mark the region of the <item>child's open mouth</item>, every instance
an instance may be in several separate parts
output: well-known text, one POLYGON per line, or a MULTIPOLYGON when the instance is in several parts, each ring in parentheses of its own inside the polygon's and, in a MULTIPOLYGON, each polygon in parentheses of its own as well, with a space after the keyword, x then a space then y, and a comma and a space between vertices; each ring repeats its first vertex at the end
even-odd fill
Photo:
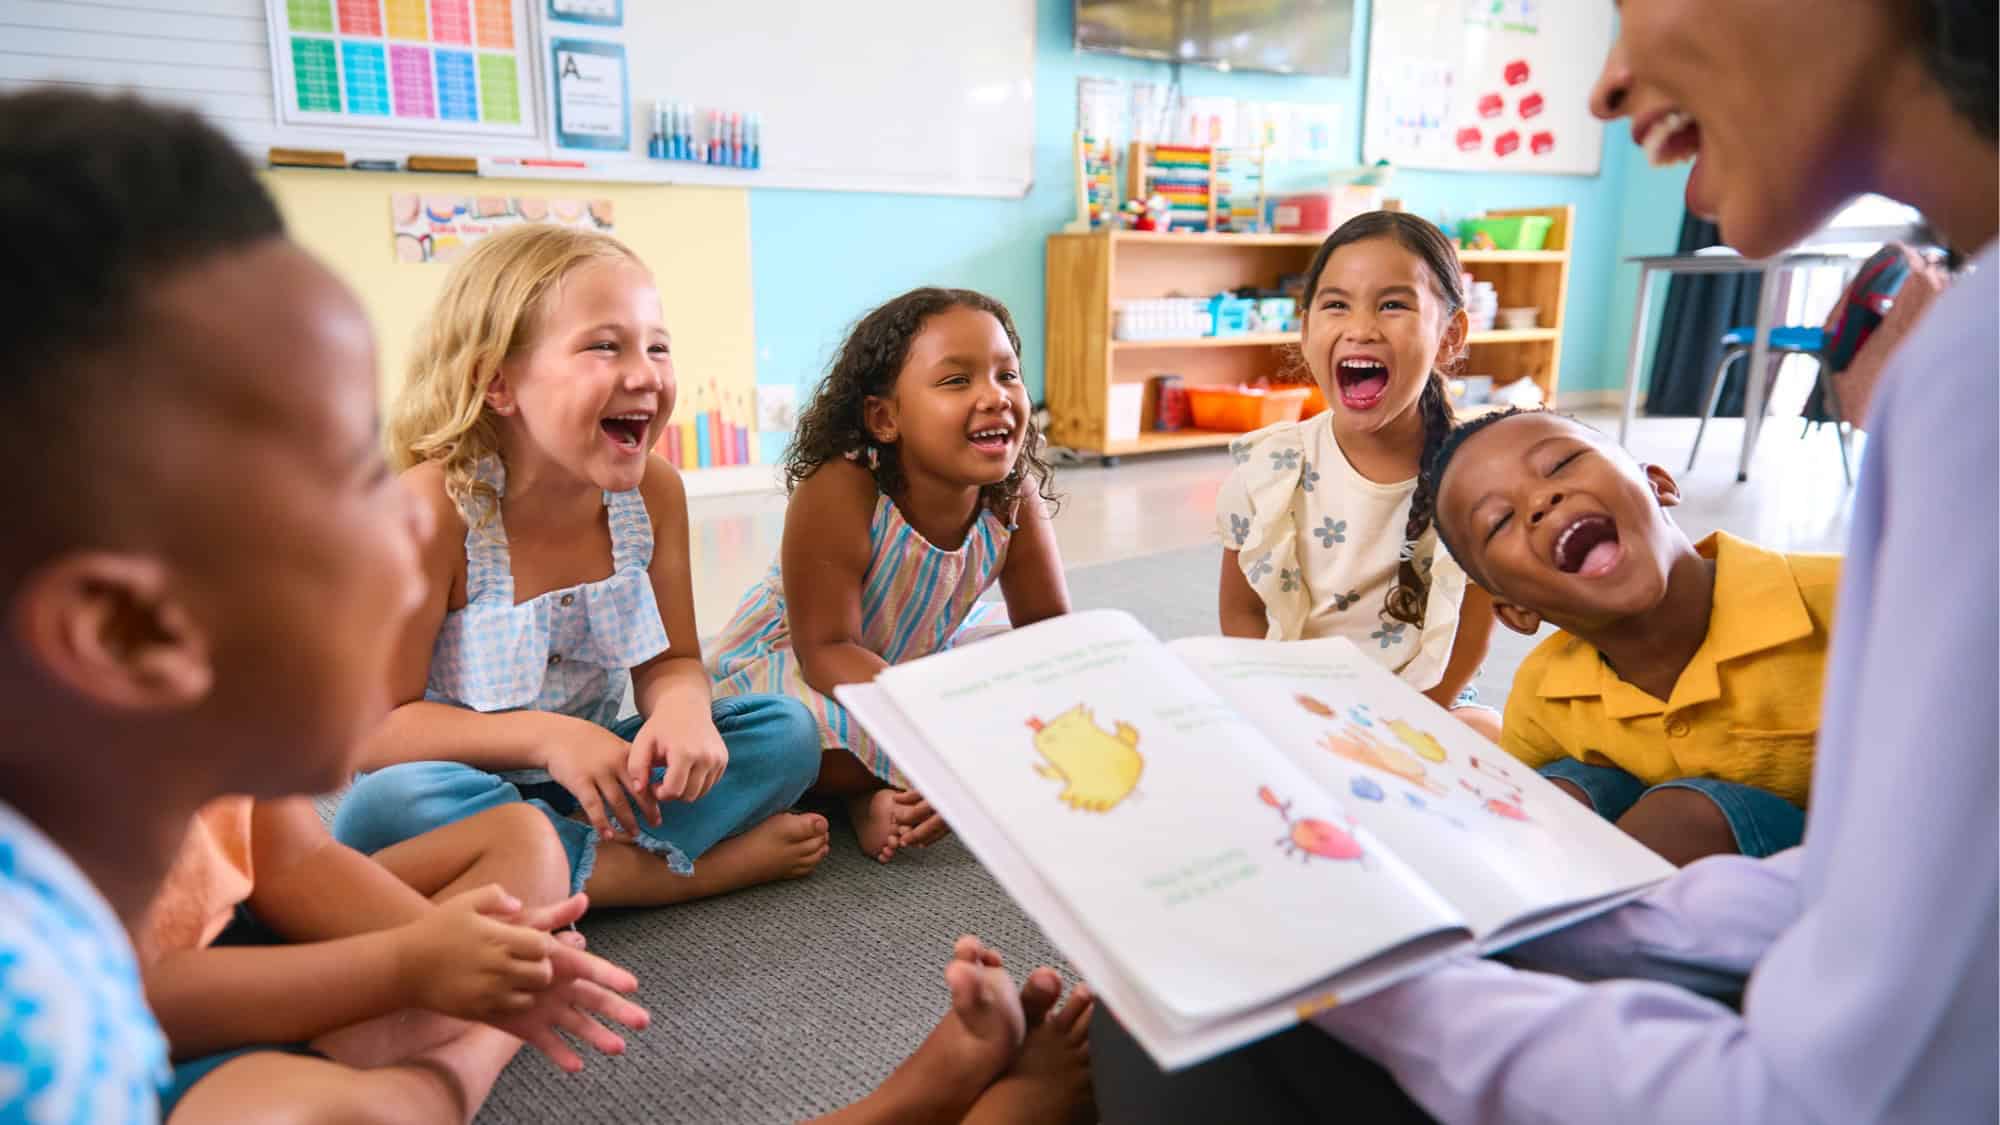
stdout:
POLYGON ((1012 427, 1007 425, 990 425, 971 431, 968 435, 968 440, 977 451, 989 456, 1004 456, 1012 440, 1014 432, 1012 427))
POLYGON ((1615 522, 1606 515, 1585 515, 1572 522, 1557 536, 1552 552, 1554 565, 1562 572, 1588 578, 1601 577, 1615 568, 1622 559, 1623 551, 1615 522))
POLYGON ((633 412, 604 418, 600 422, 600 427, 610 442, 623 454, 644 451, 646 435, 653 415, 646 412, 633 412))
POLYGON ((1365 411, 1379 404, 1386 393, 1390 374, 1388 366, 1380 360, 1365 356, 1353 356, 1341 360, 1334 366, 1339 399, 1342 406, 1348 410, 1365 411))

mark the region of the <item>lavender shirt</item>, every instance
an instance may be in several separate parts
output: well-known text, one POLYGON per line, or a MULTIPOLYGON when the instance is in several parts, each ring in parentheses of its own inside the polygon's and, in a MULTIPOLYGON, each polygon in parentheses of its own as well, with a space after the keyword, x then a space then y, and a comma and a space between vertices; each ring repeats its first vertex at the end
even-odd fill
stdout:
POLYGON ((2000 705, 2000 550, 1996 309, 2000 307, 2000 268, 1991 244, 1974 261, 1975 273, 1939 298, 1894 358, 1877 395, 1843 574, 1805 844, 1761 862, 1732 856, 1695 863, 1641 902, 1520 950, 1521 960, 1566 976, 1470 960, 1325 1014, 1318 1024, 1384 1065, 1426 1109, 1448 1122, 1929 1122, 1993 1120, 2000 1100, 2000 930, 2000 705), (1741 1014, 1694 991, 1729 993, 1744 988, 1741 1014))

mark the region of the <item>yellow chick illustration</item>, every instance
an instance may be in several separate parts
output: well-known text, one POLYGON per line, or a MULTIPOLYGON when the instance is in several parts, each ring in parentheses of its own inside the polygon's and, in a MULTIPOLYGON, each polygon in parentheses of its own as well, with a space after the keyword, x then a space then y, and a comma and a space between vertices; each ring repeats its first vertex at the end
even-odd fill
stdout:
POLYGON ((1108 813, 1134 791, 1145 763, 1137 748, 1140 733, 1126 722, 1116 722, 1114 732, 1108 734, 1095 723, 1087 706, 1079 704, 1045 723, 1032 717, 1027 724, 1035 733, 1035 747, 1047 763, 1033 767, 1042 777, 1066 783, 1058 798, 1075 810, 1108 813))
POLYGON ((1447 760, 1446 750, 1435 737, 1402 720, 1390 720, 1387 725, 1391 731, 1402 743, 1419 756, 1433 763, 1441 763, 1447 760))

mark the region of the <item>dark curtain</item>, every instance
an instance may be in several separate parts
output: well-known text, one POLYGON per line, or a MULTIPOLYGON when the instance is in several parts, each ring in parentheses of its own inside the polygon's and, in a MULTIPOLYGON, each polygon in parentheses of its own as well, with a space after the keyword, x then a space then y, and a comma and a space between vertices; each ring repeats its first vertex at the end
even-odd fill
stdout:
MULTIPOLYGON (((1755 324, 1761 277, 1755 273, 1698 276, 1672 275, 1652 366, 1645 411, 1652 416, 1699 416, 1703 407, 1702 392, 1722 353, 1721 337, 1731 328, 1755 324)), ((1677 252, 1685 254, 1720 244, 1717 226, 1687 213, 1681 224, 1677 252)), ((1741 416, 1743 409, 1743 389, 1747 362, 1740 361, 1731 368, 1716 415, 1741 416)))

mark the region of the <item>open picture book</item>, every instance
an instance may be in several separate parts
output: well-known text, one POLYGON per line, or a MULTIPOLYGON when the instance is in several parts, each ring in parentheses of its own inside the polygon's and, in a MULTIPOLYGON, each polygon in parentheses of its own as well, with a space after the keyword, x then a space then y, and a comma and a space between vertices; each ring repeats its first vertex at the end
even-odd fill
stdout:
POLYGON ((1672 866, 1456 720, 1344 639, 1283 643, 1205 637, 1162 644, 1126 613, 1080 612, 884 671, 872 684, 840 686, 835 694, 1163 1068, 1183 1067, 1287 1027, 1332 1004, 1361 997, 1455 955, 1495 952, 1617 905, 1671 875, 1672 866))

